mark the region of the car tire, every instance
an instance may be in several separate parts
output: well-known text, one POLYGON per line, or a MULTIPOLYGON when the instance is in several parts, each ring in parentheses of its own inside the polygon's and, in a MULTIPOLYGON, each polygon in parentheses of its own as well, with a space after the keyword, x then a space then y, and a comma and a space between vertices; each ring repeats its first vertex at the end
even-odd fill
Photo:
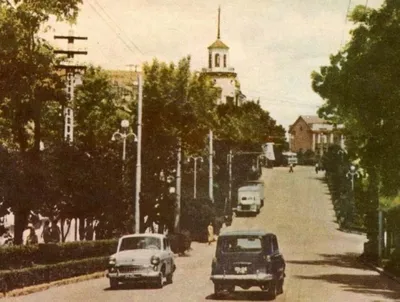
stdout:
POLYGON ((223 290, 223 286, 219 284, 214 283, 214 294, 216 297, 220 296, 223 290))
POLYGON ((230 285, 232 286, 227 286, 226 288, 229 293, 234 293, 235 289, 235 285, 230 285))
POLYGON ((277 282, 272 280, 268 287, 267 297, 268 301, 275 300, 275 299, 277 295, 277 282))
POLYGON ((162 288, 163 286, 163 275, 161 272, 157 279, 155 283, 155 287, 158 288, 162 288))
POLYGON ((110 278, 109 280, 110 288, 113 289, 117 289, 119 284, 118 280, 114 278, 110 278))
POLYGON ((283 292, 283 288, 284 280, 283 278, 279 280, 278 283, 277 290, 277 294, 282 294, 283 292))
POLYGON ((172 272, 166 276, 166 283, 168 284, 172 284, 173 282, 173 273, 172 272))

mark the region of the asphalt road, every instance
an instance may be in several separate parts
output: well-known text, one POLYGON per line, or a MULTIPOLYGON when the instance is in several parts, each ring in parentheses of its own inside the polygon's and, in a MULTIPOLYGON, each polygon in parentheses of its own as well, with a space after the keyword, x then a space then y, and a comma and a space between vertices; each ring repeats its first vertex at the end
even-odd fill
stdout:
MULTIPOLYGON (((287 262, 287 276, 284 287, 284 293, 275 300, 292 302, 301 301, 352 301, 400 301, 400 285, 368 269, 356 261, 356 257, 361 253, 365 237, 360 235, 345 233, 338 230, 326 185, 322 181, 322 174, 316 175, 313 168, 305 167, 296 167, 293 174, 289 174, 286 168, 265 169, 263 174, 266 184, 266 201, 261 213, 256 217, 245 217, 235 218, 231 229, 251 228, 268 230, 277 234, 281 250, 287 262)), ((216 244, 209 246, 204 244, 192 243, 193 250, 186 257, 176 257, 177 269, 173 283, 161 289, 125 286, 117 290, 109 290, 108 279, 104 278, 58 287, 26 296, 6 299, 10 301, 69 301, 136 301, 171 301, 178 302, 217 300, 213 297, 213 285, 209 278, 212 259, 216 244)), ((260 301, 265 299, 265 295, 258 289, 254 288, 247 291, 236 288, 236 292, 221 299, 227 301, 260 301)))

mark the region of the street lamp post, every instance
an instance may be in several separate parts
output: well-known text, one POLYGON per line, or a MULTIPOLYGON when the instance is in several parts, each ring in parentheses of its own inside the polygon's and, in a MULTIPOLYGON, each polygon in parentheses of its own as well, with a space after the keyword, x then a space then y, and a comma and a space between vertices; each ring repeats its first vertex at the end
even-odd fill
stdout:
POLYGON ((121 139, 123 143, 122 161, 125 162, 126 158, 126 141, 129 136, 133 136, 134 137, 134 141, 137 142, 137 138, 136 134, 132 132, 133 131, 127 132, 127 131, 129 127, 129 121, 127 120, 122 120, 121 123, 121 127, 123 130, 121 133, 118 129, 118 131, 114 132, 111 139, 112 141, 116 141, 117 139, 121 139))
POLYGON ((189 156, 188 158, 188 162, 190 162, 190 159, 193 159, 194 165, 194 181, 193 194, 193 198, 196 199, 197 187, 197 160, 200 160, 200 162, 203 162, 203 158, 199 156, 197 157, 189 156))
POLYGON ((347 173, 346 176, 351 179, 352 191, 354 191, 354 177, 358 177, 358 172, 355 166, 351 164, 350 169, 347 173))
MULTIPOLYGON (((138 142, 138 138, 135 133, 131 132, 133 131, 128 132, 129 125, 129 121, 127 120, 122 120, 121 123, 122 132, 118 131, 114 132, 111 139, 112 141, 116 141, 117 139, 121 139, 123 143, 122 159, 123 163, 122 170, 122 180, 124 184, 125 165, 126 155, 126 141, 129 136, 133 136, 135 142, 138 142)), ((138 194, 135 200, 136 210, 139 202, 138 196, 138 194)), ((136 217, 135 220, 136 221, 135 225, 136 225, 140 224, 136 217)), ((136 211, 135 214, 137 215, 136 211)))

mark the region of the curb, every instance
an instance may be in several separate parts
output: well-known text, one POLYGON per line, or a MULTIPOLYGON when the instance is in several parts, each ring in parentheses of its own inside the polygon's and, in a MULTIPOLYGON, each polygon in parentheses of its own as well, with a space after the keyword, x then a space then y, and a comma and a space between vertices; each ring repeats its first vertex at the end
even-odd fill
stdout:
POLYGON ((75 277, 42 284, 31 286, 19 289, 15 289, 8 292, 6 294, 0 293, 0 299, 5 298, 12 297, 16 297, 30 294, 46 290, 50 288, 65 285, 72 284, 84 281, 101 278, 105 276, 105 271, 99 272, 94 273, 75 277))
POLYGON ((365 265, 366 266, 374 270, 380 274, 380 275, 385 276, 400 284, 400 278, 389 272, 380 267, 377 266, 369 262, 368 262, 361 257, 358 257, 359 261, 365 265))

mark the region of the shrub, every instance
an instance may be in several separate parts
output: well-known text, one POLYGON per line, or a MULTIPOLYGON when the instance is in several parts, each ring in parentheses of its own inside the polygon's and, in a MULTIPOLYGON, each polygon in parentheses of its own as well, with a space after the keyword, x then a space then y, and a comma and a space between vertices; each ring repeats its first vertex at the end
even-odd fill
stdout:
POLYGON ((212 203, 209 199, 192 199, 187 201, 183 204, 181 218, 181 228, 189 231, 191 235, 191 239, 198 241, 203 242, 207 240, 207 227, 210 222, 214 222, 216 215, 214 207, 212 203))
POLYGON ((40 256, 36 263, 46 264, 62 262, 68 261, 95 257, 106 256, 111 254, 115 252, 117 248, 117 240, 101 240, 97 241, 85 241, 69 242, 61 244, 40 244, 39 247, 40 256))
POLYGON ((108 257, 96 257, 98 258, 93 258, 48 265, 39 265, 28 268, 0 272, 0 287, 5 292, 15 289, 40 284, 47 283, 59 280, 78 276, 106 270, 108 257))
POLYGON ((174 233, 168 234, 168 238, 170 239, 171 247, 171 249, 174 253, 183 254, 188 250, 190 249, 191 241, 190 231, 183 231, 180 233, 174 233))
POLYGON ((389 261, 384 268, 388 271, 398 276, 400 276, 400 248, 396 248, 391 254, 389 261))
POLYGON ((9 269, 17 269, 25 267, 30 267, 35 262, 38 257, 39 251, 39 247, 36 245, 32 245, 30 246, 9 246, 0 248, 0 270, 9 269))
POLYGON ((13 246, 5 247, 0 249, 0 270, 11 269, 18 269, 26 267, 30 267, 34 264, 49 264, 81 259, 96 257, 107 256, 115 252, 117 247, 117 239, 112 240, 86 241, 74 242, 70 242, 58 244, 43 244, 28 246, 13 246))

